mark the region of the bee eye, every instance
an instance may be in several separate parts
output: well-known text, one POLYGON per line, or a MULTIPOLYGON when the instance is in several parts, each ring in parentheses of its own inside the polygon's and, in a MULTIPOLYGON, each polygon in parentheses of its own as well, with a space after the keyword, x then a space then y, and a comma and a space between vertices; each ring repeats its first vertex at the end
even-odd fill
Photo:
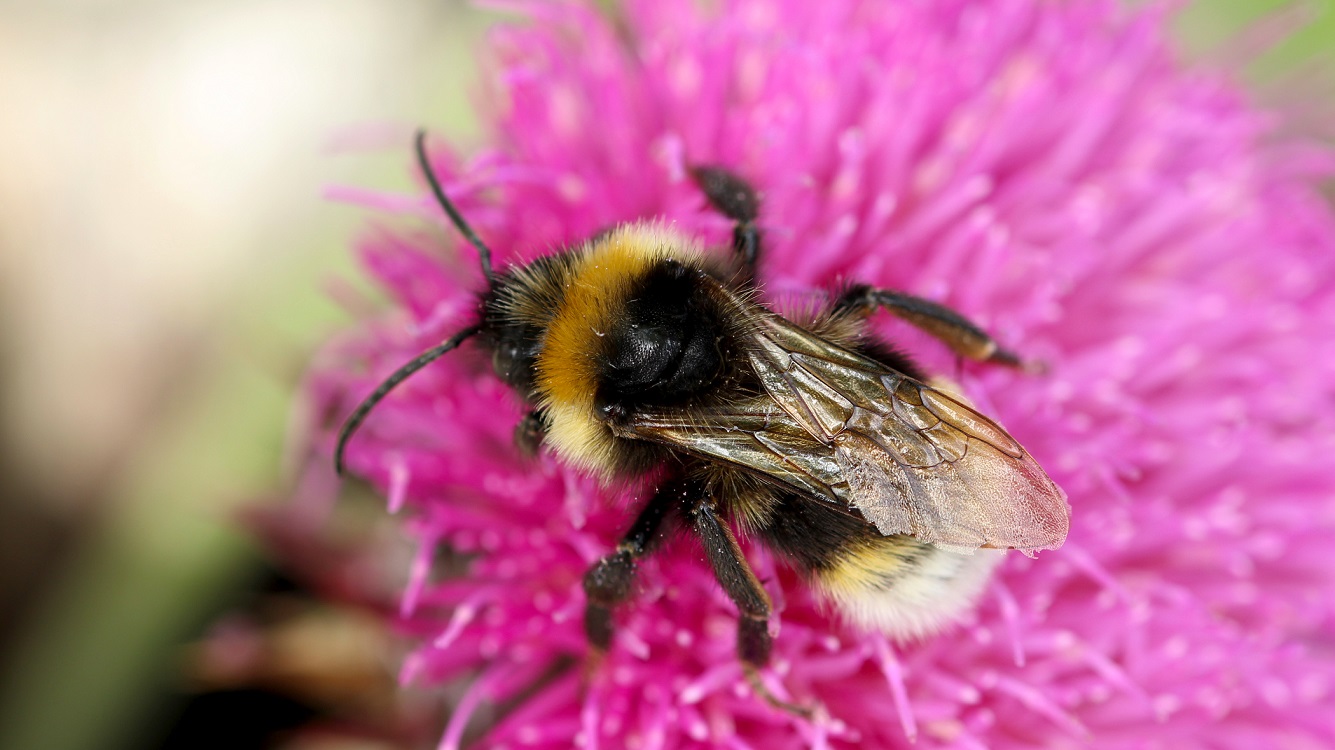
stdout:
POLYGON ((498 376, 507 381, 509 380, 508 375, 516 357, 515 347, 502 345, 496 348, 493 354, 493 367, 498 376))
POLYGON ((610 401, 597 404, 595 408, 598 414, 604 421, 613 422, 624 420, 628 414, 627 408, 622 404, 610 401))
POLYGON ((493 356, 493 368, 497 375, 504 381, 512 386, 524 383, 528 380, 532 357, 518 345, 513 343, 503 343, 495 349, 493 356))

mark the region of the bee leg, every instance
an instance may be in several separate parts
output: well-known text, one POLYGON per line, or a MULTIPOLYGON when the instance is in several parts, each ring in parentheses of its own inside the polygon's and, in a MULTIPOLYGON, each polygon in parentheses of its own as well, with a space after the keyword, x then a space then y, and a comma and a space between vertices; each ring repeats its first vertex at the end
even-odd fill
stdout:
POLYGON ((544 414, 539 410, 532 410, 526 414, 516 426, 514 434, 515 444, 523 455, 530 458, 536 455, 545 437, 546 425, 544 414))
POLYGON ((640 513, 614 552, 601 558, 584 576, 583 585, 587 600, 584 618, 584 627, 587 639, 599 654, 606 651, 610 644, 613 629, 612 607, 628 598, 635 567, 635 561, 648 552, 658 537, 663 520, 679 499, 669 484, 659 489, 640 513))
POLYGON ((695 181, 713 207, 735 223, 733 231, 733 245, 748 280, 754 278, 757 260, 760 253, 760 233, 755 223, 758 213, 758 198, 751 185, 738 176, 722 168, 713 166, 695 166, 690 171, 695 181))
POLYGON ((772 644, 768 629, 768 621, 771 611, 770 600, 759 581, 745 560, 733 533, 720 519, 712 502, 706 499, 697 502, 690 510, 689 516, 694 528, 699 535, 717 579, 740 611, 737 648, 746 676, 754 691, 773 706, 807 718, 812 714, 811 709, 780 700, 761 682, 759 670, 768 664, 772 644))
POLYGON ((1026 362, 1013 352, 1002 348, 980 327, 952 309, 928 300, 899 292, 857 284, 845 291, 835 303, 835 312, 846 311, 869 315, 877 309, 882 308, 939 339, 958 355, 979 361, 991 362, 1014 367, 1026 367, 1026 362))

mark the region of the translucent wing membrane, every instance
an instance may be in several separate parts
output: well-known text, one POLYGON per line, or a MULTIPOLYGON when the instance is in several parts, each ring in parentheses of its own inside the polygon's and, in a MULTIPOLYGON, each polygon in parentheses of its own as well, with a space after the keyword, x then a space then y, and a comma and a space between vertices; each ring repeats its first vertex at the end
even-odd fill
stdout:
POLYGON ((803 491, 856 511, 885 535, 908 534, 938 545, 962 548, 994 547, 1032 550, 1058 547, 1064 540, 1070 519, 1065 497, 1029 454, 996 423, 950 396, 823 339, 762 308, 745 302, 720 285, 717 290, 747 323, 742 336, 750 344, 748 356, 764 387, 765 396, 717 409, 689 413, 651 412, 638 415, 620 430, 627 436, 656 441, 770 476, 803 491))
POLYGON ((720 460, 767 475, 823 499, 843 502, 846 486, 834 447, 818 442, 770 398, 757 398, 723 408, 700 411, 665 410, 638 413, 627 425, 617 428, 623 436, 650 440, 675 447, 705 458, 720 460))

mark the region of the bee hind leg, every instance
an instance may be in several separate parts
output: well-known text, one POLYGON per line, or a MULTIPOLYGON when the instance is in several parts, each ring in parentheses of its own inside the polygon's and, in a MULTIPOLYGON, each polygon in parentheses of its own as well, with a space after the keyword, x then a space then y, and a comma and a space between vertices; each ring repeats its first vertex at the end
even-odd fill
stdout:
POLYGON ((703 497, 691 507, 688 514, 694 529, 699 535, 716 577, 725 591, 737 606, 740 614, 737 647, 747 679, 754 691, 775 707, 803 717, 811 717, 813 709, 788 702, 776 697, 761 680, 760 671, 769 661, 772 644, 768 629, 771 603, 759 581, 745 560, 734 535, 718 516, 712 501, 703 497))
POLYGON ((878 309, 884 309, 945 343, 956 354, 970 359, 1026 369, 1032 366, 1015 353, 1000 347, 996 341, 979 326, 952 309, 929 300, 900 292, 857 284, 846 291, 835 301, 834 312, 849 312, 866 316, 878 309))
POLYGON ((733 233, 733 246, 747 279, 753 279, 761 245, 760 233, 755 223, 758 214, 759 200, 753 187, 742 178, 720 167, 703 165, 690 168, 691 175, 714 209, 735 222, 733 233))

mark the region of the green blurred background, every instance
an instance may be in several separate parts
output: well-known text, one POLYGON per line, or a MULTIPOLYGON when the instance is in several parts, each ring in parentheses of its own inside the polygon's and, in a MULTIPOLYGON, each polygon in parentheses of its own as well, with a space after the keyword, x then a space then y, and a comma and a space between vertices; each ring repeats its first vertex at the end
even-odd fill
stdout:
MULTIPOLYGON (((503 16, 446 0, 77 0, 0 2, 0 359, 0 748, 56 750, 151 747, 179 710, 181 650, 257 581, 261 554, 233 520, 239 506, 283 499, 285 427, 303 364, 320 341, 352 321, 325 293, 332 279, 355 280, 348 248, 368 212, 320 199, 324 186, 342 184, 389 190, 410 190, 408 134, 420 124, 465 146, 477 142, 478 62, 486 27, 503 16)), ((1175 24, 1185 56, 1248 80, 1261 100, 1293 111, 1298 128, 1328 138, 1335 134, 1335 0, 1291 4, 1254 0, 1201 0, 1186 7, 1175 24)))

